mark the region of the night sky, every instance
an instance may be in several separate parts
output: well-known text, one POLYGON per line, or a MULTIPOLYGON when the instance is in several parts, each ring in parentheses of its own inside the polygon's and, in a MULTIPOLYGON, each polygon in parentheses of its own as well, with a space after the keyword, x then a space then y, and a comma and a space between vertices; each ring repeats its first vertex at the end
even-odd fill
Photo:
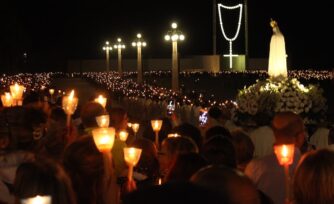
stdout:
MULTIPOLYGON (((150 0, 133 1, 97 0, 62 0, 52 1, 48 0, 38 1, 5 0, 1 2, 0 13, 0 62, 1 72, 12 71, 37 71, 64 70, 69 59, 104 59, 104 53, 101 49, 106 39, 113 43, 120 36, 127 45, 123 58, 136 58, 136 51, 130 45, 137 32, 141 32, 148 44, 144 52, 145 58, 171 57, 171 44, 164 42, 164 34, 169 30, 171 21, 177 21, 187 39, 179 45, 179 51, 181 56, 199 55, 204 54, 208 55, 212 54, 212 0, 179 1, 174 0, 164 1, 150 0), (24 57, 23 53, 27 53, 27 58, 24 57)), ((299 69, 334 69, 333 52, 334 41, 333 22, 334 18, 333 11, 334 5, 329 1, 320 1, 313 4, 305 1, 299 4, 292 0, 248 0, 249 40, 249 53, 251 58, 267 58, 269 54, 269 44, 272 31, 269 25, 270 18, 277 20, 279 26, 285 37, 287 51, 290 68, 299 69)), ((217 29, 217 53, 224 54, 228 52, 228 43, 223 38, 218 24, 217 29)), ((239 37, 234 44, 235 53, 244 54, 244 28, 242 26, 239 37)), ((226 23, 227 32, 235 32, 236 18, 226 23)), ((236 0, 216 1, 229 5, 243 2, 236 0)), ((116 58, 116 54, 114 53, 110 56, 116 58)))

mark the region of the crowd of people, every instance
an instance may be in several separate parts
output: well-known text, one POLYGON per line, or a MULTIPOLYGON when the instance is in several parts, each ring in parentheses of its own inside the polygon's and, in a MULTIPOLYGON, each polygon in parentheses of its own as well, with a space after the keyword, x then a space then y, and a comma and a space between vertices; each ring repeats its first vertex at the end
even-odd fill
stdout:
POLYGON ((0 203, 20 203, 21 200, 37 196, 50 196, 53 204, 96 204, 169 203, 245 203, 250 204, 271 203, 280 204, 289 202, 299 204, 312 203, 334 203, 334 192, 332 188, 334 167, 334 154, 333 150, 334 132, 332 127, 307 128, 299 116, 290 112, 277 113, 271 121, 266 121, 254 130, 246 127, 239 127, 230 120, 226 111, 214 106, 209 109, 207 123, 197 127, 185 121, 180 121, 175 113, 170 117, 161 112, 162 127, 158 134, 159 138, 158 145, 155 141, 155 133, 151 126, 151 118, 141 121, 134 121, 130 114, 122 107, 104 107, 92 100, 77 109, 71 118, 70 126, 67 125, 67 116, 61 105, 61 96, 50 101, 42 92, 26 91, 22 106, 0 108, 0 203), (91 132, 98 127, 96 117, 107 114, 110 118, 110 126, 115 129, 116 136, 111 153, 111 168, 106 168, 106 160, 95 144, 91 132), (289 173, 292 178, 288 185, 291 192, 286 192, 285 175, 284 169, 278 162, 272 146, 282 144, 295 144, 293 164, 289 166, 289 173), (124 159, 123 147, 135 147, 143 150, 138 164, 134 167, 133 180, 127 180, 128 167, 124 159), (128 126, 128 122, 140 122, 139 132, 135 132, 128 126), (119 132, 124 130, 130 134, 124 142, 119 137, 119 132), (172 132, 175 136, 169 137, 172 132))

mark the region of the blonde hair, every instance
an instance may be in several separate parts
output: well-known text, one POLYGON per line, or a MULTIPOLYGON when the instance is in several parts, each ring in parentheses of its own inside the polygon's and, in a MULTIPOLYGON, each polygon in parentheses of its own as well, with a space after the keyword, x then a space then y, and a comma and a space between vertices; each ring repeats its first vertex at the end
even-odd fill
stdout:
POLYGON ((293 184, 293 191, 295 200, 297 204, 330 204, 334 203, 334 152, 329 150, 323 149, 321 150, 315 151, 307 153, 300 162, 295 173, 293 184))

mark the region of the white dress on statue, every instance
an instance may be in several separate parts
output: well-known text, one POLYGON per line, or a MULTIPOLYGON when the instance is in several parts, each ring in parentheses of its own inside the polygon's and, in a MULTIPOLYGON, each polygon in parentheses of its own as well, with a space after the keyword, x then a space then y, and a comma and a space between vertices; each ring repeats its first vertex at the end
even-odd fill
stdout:
POLYGON ((269 58, 269 62, 268 73, 270 77, 276 77, 281 75, 282 76, 287 77, 287 64, 286 57, 285 42, 283 34, 280 31, 276 23, 273 27, 273 34, 271 38, 270 45, 269 58))

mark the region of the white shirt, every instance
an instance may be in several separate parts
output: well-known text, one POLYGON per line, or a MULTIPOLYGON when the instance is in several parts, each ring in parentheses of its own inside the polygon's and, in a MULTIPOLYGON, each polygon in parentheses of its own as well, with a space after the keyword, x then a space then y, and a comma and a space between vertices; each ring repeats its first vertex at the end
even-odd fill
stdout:
POLYGON ((254 151, 254 158, 259 158, 270 154, 273 153, 273 146, 275 139, 274 134, 270 126, 261 126, 254 130, 249 134, 251 139, 253 143, 255 148, 254 151))

